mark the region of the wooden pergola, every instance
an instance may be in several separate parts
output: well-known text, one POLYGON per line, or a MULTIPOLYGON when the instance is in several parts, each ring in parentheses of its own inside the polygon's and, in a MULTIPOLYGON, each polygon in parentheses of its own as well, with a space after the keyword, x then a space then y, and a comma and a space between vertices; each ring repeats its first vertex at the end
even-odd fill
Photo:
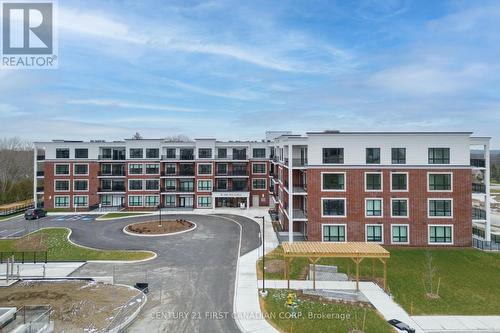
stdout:
POLYGON ((290 262, 295 258, 307 258, 313 265, 313 290, 316 286, 316 263, 322 258, 349 258, 355 263, 356 269, 356 290, 359 290, 359 267, 361 262, 365 259, 372 259, 372 274, 374 278, 375 263, 378 259, 384 266, 383 273, 383 284, 384 290, 387 290, 387 260, 390 256, 390 253, 380 245, 375 243, 355 242, 336 243, 320 242, 308 242, 295 242, 291 243, 287 242, 282 243, 285 261, 285 277, 288 282, 288 289, 290 289, 290 262))

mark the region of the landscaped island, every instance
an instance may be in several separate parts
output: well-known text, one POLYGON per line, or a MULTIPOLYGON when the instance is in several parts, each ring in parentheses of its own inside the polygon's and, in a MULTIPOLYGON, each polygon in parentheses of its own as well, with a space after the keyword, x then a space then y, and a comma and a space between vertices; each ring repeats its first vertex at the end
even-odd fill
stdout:
POLYGON ((129 234, 133 234, 145 236, 149 235, 156 236, 172 234, 184 232, 195 228, 196 225, 194 223, 184 220, 170 220, 166 221, 153 221, 141 222, 128 225, 124 230, 129 234))

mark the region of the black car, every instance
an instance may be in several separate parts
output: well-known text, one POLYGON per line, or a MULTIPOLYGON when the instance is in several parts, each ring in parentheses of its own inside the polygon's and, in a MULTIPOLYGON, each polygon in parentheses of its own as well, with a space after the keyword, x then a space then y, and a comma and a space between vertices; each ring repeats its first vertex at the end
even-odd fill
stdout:
POLYGON ((24 216, 26 220, 38 219, 39 218, 44 217, 48 214, 47 213, 44 209, 38 208, 34 209, 29 209, 25 212, 24 216))
POLYGON ((402 331, 404 331, 410 333, 415 333, 415 329, 411 328, 408 324, 402 322, 396 319, 392 319, 388 321, 388 323, 402 331))

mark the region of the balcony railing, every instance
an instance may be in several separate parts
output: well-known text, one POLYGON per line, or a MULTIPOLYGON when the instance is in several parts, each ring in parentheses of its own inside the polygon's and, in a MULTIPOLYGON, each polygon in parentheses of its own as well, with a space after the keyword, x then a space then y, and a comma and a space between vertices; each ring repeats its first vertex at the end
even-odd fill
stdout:
POLYGON ((248 186, 240 187, 232 187, 230 186, 226 188, 215 187, 214 190, 214 191, 219 192, 246 192, 249 190, 248 186))
POLYGON ((161 173, 161 176, 193 176, 195 175, 194 170, 180 170, 176 172, 165 172, 165 171, 161 173))
POLYGON ((42 161, 45 160, 45 155, 37 155, 37 157, 36 157, 38 161, 42 161))
POLYGON ((194 192, 194 188, 184 187, 178 187, 180 188, 174 187, 165 187, 161 189, 161 192, 183 192, 187 193, 194 192))
POLYGON ((104 187, 106 188, 100 187, 98 188, 98 192, 125 192, 125 187, 123 186, 114 186, 110 188, 108 187, 104 187))
POLYGON ((248 160, 248 155, 244 154, 232 154, 220 155, 216 154, 215 157, 215 159, 234 160, 248 160))
POLYGON ((486 186, 484 184, 476 183, 472 183, 472 192, 475 193, 486 193, 486 186))
POLYGON ((477 208, 473 208, 472 211, 472 219, 475 220, 486 220, 486 211, 482 209, 477 208))
POLYGON ((125 154, 120 154, 116 155, 98 155, 98 159, 101 160, 125 160, 125 154))
POLYGON ((224 173, 220 172, 216 172, 216 176, 248 176, 248 172, 245 170, 234 170, 232 171, 228 171, 224 173))
POLYGON ((486 159, 471 159, 470 161, 470 165, 474 167, 481 168, 485 168, 486 165, 485 160, 486 159))
POLYGON ((308 162, 307 163, 307 159, 301 158, 297 158, 299 159, 293 159, 292 162, 292 166, 295 167, 300 167, 307 166, 308 162))
POLYGON ((37 188, 37 192, 44 192, 44 187, 42 186, 38 186, 37 188))
POLYGON ((37 177, 43 177, 44 175, 44 171, 37 171, 37 177))
POLYGON ((99 171, 98 174, 98 176, 106 176, 110 177, 121 176, 125 176, 125 171, 119 172, 107 172, 99 171))
POLYGON ((194 160, 194 154, 177 154, 173 155, 161 155, 161 159, 164 160, 194 160))

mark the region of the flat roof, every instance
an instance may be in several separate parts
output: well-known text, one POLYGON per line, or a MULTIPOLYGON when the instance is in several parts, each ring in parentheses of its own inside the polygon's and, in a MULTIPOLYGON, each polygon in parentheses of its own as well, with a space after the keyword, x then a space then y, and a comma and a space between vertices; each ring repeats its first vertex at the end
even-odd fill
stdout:
POLYGON ((326 242, 311 242, 295 242, 291 243, 287 242, 283 242, 282 245, 284 252, 284 256, 289 257, 333 257, 356 258, 390 258, 390 253, 380 245, 375 243, 359 242, 332 243, 326 242))
POLYGON ((434 134, 432 135, 441 134, 445 135, 450 134, 461 134, 468 135, 473 134, 473 132, 467 131, 344 131, 332 131, 326 130, 328 131, 322 131, 306 132, 309 136, 310 134, 315 135, 321 135, 344 134, 386 134, 390 135, 391 134, 401 135, 402 134, 434 134))

